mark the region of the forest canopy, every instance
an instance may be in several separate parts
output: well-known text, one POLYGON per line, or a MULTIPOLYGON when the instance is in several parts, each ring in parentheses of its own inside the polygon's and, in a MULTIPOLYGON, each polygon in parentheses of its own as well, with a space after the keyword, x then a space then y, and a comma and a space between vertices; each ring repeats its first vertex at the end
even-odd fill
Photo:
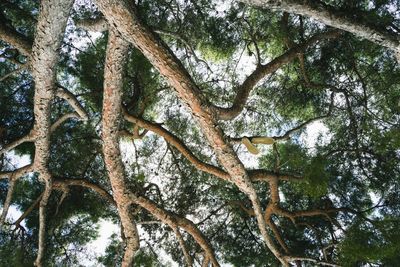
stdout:
POLYGON ((400 261, 400 58, 400 0, 87 0, 1 0, 0 8, 0 266, 283 266, 397 266, 400 261), (90 250, 89 244, 98 238, 100 225, 106 221, 117 224, 119 231, 111 236, 102 255, 90 250))

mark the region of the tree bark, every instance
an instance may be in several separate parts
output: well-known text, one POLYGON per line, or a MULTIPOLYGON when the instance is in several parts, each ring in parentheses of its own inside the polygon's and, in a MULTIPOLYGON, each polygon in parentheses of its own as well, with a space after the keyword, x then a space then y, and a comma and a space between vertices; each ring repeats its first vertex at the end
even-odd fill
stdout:
POLYGON ((312 18, 332 27, 344 30, 353 34, 361 38, 369 40, 377 44, 392 49, 395 53, 400 53, 400 37, 397 35, 389 32, 384 29, 377 27, 372 27, 365 23, 351 17, 342 12, 335 10, 333 7, 329 6, 318 0, 239 0, 242 2, 254 6, 275 10, 284 11, 290 13, 301 15, 312 18))
POLYGON ((104 74, 104 88, 102 120, 102 134, 104 159, 113 191, 113 195, 121 221, 125 238, 126 246, 122 264, 123 267, 129 267, 133 265, 135 255, 139 248, 139 237, 137 227, 133 220, 130 212, 131 202, 129 198, 129 193, 128 185, 125 181, 125 174, 120 152, 119 143, 119 126, 121 118, 121 98, 123 82, 123 69, 129 46, 127 42, 126 43, 113 28, 109 33, 104 74))
POLYGON ((40 11, 31 55, 32 61, 31 66, 33 78, 35 82, 34 109, 35 122, 34 126, 35 138, 35 157, 34 168, 40 175, 40 179, 45 182, 45 191, 40 203, 39 218, 40 225, 39 230, 39 239, 38 254, 34 264, 37 266, 42 266, 42 259, 44 254, 45 240, 45 226, 46 216, 45 209, 51 193, 52 183, 52 177, 48 170, 48 166, 50 151, 50 110, 51 102, 55 95, 55 90, 54 85, 56 81, 56 67, 59 57, 59 50, 66 26, 68 17, 74 1, 72 0, 41 0, 40 11))

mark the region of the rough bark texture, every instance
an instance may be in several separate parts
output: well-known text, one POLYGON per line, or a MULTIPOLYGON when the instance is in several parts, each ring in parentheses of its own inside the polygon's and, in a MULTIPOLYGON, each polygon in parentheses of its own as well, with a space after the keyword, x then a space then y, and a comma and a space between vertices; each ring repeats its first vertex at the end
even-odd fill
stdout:
POLYGON ((137 16, 135 8, 129 1, 103 0, 98 0, 97 4, 110 25, 116 27, 123 37, 135 45, 149 60, 153 65, 167 80, 176 91, 181 100, 191 109, 192 113, 197 120, 204 134, 214 151, 221 164, 229 174, 232 180, 238 187, 243 192, 248 195, 253 205, 255 211, 259 229, 267 246, 280 261, 285 265, 287 265, 281 254, 275 246, 267 231, 260 202, 256 192, 244 167, 231 146, 226 140, 224 135, 217 123, 217 119, 208 102, 181 63, 163 41, 141 22, 137 16))
POLYGON ((323 23, 330 26, 347 31, 357 36, 371 41, 378 44, 389 48, 398 53, 400 52, 400 37, 381 28, 375 28, 368 25, 355 19, 353 19, 325 4, 318 0, 239 0, 242 2, 255 6, 288 12, 289 13, 297 14, 310 17, 323 23))
POLYGON ((135 255, 139 248, 139 238, 136 225, 130 213, 131 202, 129 198, 128 186, 125 181, 125 174, 120 152, 118 136, 121 113, 121 99, 123 80, 123 68, 128 49, 128 43, 118 36, 114 30, 110 30, 109 35, 105 65, 104 78, 104 85, 102 130, 103 150, 105 163, 113 191, 113 195, 121 221, 125 238, 126 246, 122 264, 123 267, 129 267, 133 265, 135 255))
POLYGON ((40 203, 39 220, 40 220, 38 256, 35 262, 35 266, 41 266, 44 252, 45 240, 45 224, 46 218, 45 209, 51 192, 52 184, 52 177, 48 170, 50 130, 50 108, 51 102, 55 95, 55 90, 54 85, 56 81, 56 67, 59 56, 58 50, 61 44, 70 11, 74 0, 42 0, 40 10, 31 57, 32 61, 31 67, 35 85, 34 107, 35 121, 34 129, 35 135, 35 157, 34 168, 40 175, 40 179, 44 181, 46 187, 45 192, 40 203))

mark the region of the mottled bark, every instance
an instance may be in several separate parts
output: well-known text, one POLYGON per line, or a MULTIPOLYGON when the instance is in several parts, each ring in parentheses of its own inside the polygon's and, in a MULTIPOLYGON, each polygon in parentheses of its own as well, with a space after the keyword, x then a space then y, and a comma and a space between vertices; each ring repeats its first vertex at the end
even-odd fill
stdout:
POLYGON ((45 241, 45 228, 46 214, 45 209, 51 193, 52 183, 52 178, 47 167, 50 153, 49 149, 50 131, 50 108, 51 102, 55 95, 56 67, 58 61, 59 55, 58 51, 61 44, 69 14, 74 0, 41 0, 40 10, 31 57, 32 61, 31 65, 32 73, 35 84, 34 109, 35 122, 34 126, 35 138, 35 157, 34 168, 40 175, 40 179, 45 182, 45 191, 40 203, 39 218, 40 223, 39 232, 39 239, 38 254, 34 264, 41 267, 44 253, 45 241))
POLYGON ((400 36, 390 32, 381 27, 371 27, 369 24, 365 23, 358 19, 354 18, 353 14, 348 15, 348 14, 336 10, 332 7, 323 3, 322 1, 316 0, 239 0, 242 2, 255 6, 297 14, 312 18, 332 27, 347 31, 361 38, 369 40, 382 46, 387 47, 398 53, 400 52, 400 36))
POLYGON ((130 212, 131 205, 130 194, 125 178, 125 173, 119 146, 119 126, 121 118, 121 100, 123 81, 123 69, 129 46, 129 44, 121 38, 117 32, 112 29, 109 33, 106 56, 104 75, 104 85, 102 126, 103 153, 105 162, 113 192, 113 196, 116 203, 122 226, 126 244, 125 251, 122 263, 122 267, 129 267, 133 265, 135 255, 139 248, 139 238, 137 228, 130 212))

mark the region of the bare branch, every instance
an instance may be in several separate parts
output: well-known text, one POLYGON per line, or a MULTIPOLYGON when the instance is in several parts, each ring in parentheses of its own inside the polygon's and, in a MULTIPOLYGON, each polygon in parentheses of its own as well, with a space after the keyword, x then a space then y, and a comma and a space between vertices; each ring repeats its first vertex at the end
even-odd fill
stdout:
POLYGON ((11 205, 12 197, 14 191, 16 180, 10 178, 8 187, 7 194, 3 207, 2 213, 0 217, 0 230, 3 225, 7 216, 10 205, 11 205))
POLYGON ((11 179, 9 178, 14 177, 18 178, 33 171, 34 170, 34 166, 33 164, 29 164, 25 166, 12 171, 10 171, 0 172, 0 179, 11 179))
POLYGON ((14 223, 14 225, 18 228, 23 220, 37 207, 41 200, 43 196, 44 192, 42 192, 39 196, 29 207, 14 223))
POLYGON ((63 115, 59 118, 51 125, 50 130, 51 133, 55 131, 59 126, 69 119, 73 118, 80 119, 80 117, 77 113, 73 112, 74 113, 67 113, 63 115))
POLYGON ((151 200, 143 196, 137 196, 131 193, 131 198, 132 202, 140 206, 146 210, 155 217, 172 228, 180 227, 190 234, 203 250, 212 263, 216 267, 220 266, 216 259, 214 251, 209 243, 201 231, 197 227, 193 222, 172 212, 166 210, 161 207, 155 203, 151 200))
POLYGON ((86 111, 77 99, 75 95, 73 94, 68 90, 64 87, 60 85, 56 85, 60 88, 57 91, 56 95, 61 98, 67 101, 75 111, 80 117, 83 121, 87 121, 88 119, 88 114, 86 111))
POLYGON ((19 145, 26 142, 30 142, 34 141, 34 131, 31 130, 28 134, 6 145, 1 149, 0 150, 0 155, 1 155, 13 149, 19 145))
POLYGON ((177 238, 185 259, 188 267, 192 267, 193 265, 193 260, 186 248, 185 242, 178 228, 176 226, 173 230, 177 238))
POLYGON ((231 120, 240 114, 244 107, 252 89, 267 75, 272 73, 280 68, 284 65, 290 62, 297 57, 298 53, 303 51, 309 47, 325 39, 330 39, 337 38, 340 34, 340 32, 335 30, 336 31, 330 31, 318 34, 312 37, 302 44, 296 46, 290 49, 280 56, 276 58, 270 62, 264 65, 259 65, 252 74, 249 75, 245 80, 239 87, 233 103, 231 107, 227 108, 220 107, 216 106, 211 106, 212 110, 216 113, 219 119, 224 120, 231 120))
POLYGON ((0 22, 0 39, 8 43, 19 50, 20 51, 26 56, 30 56, 32 51, 32 42, 27 40, 27 37, 5 25, 4 23, 0 22))
POLYGON ((0 78, 0 82, 4 81, 5 80, 15 74, 17 74, 25 69, 27 67, 23 66, 25 67, 19 67, 11 71, 0 78))
POLYGON ((196 157, 192 152, 179 138, 168 131, 158 124, 147 121, 141 118, 134 117, 133 115, 128 114, 127 110, 123 109, 125 119, 130 122, 138 125, 141 127, 151 131, 163 137, 169 144, 173 146, 198 169, 216 176, 224 180, 229 181, 229 174, 221 169, 210 164, 203 162, 196 157))
POLYGON ((53 185, 54 188, 59 188, 63 186, 77 186, 84 187, 90 189, 94 191, 113 205, 116 205, 112 195, 107 192, 106 190, 99 186, 84 179, 58 178, 54 180, 53 185))
POLYGON ((319 0, 260 0, 242 0, 240 1, 250 5, 262 7, 301 15, 313 18, 327 25, 350 32, 357 36, 371 41, 379 45, 387 47, 398 53, 400 50, 400 38, 399 36, 388 31, 381 26, 373 27, 359 19, 352 17, 346 16, 345 13, 339 11, 319 0))

